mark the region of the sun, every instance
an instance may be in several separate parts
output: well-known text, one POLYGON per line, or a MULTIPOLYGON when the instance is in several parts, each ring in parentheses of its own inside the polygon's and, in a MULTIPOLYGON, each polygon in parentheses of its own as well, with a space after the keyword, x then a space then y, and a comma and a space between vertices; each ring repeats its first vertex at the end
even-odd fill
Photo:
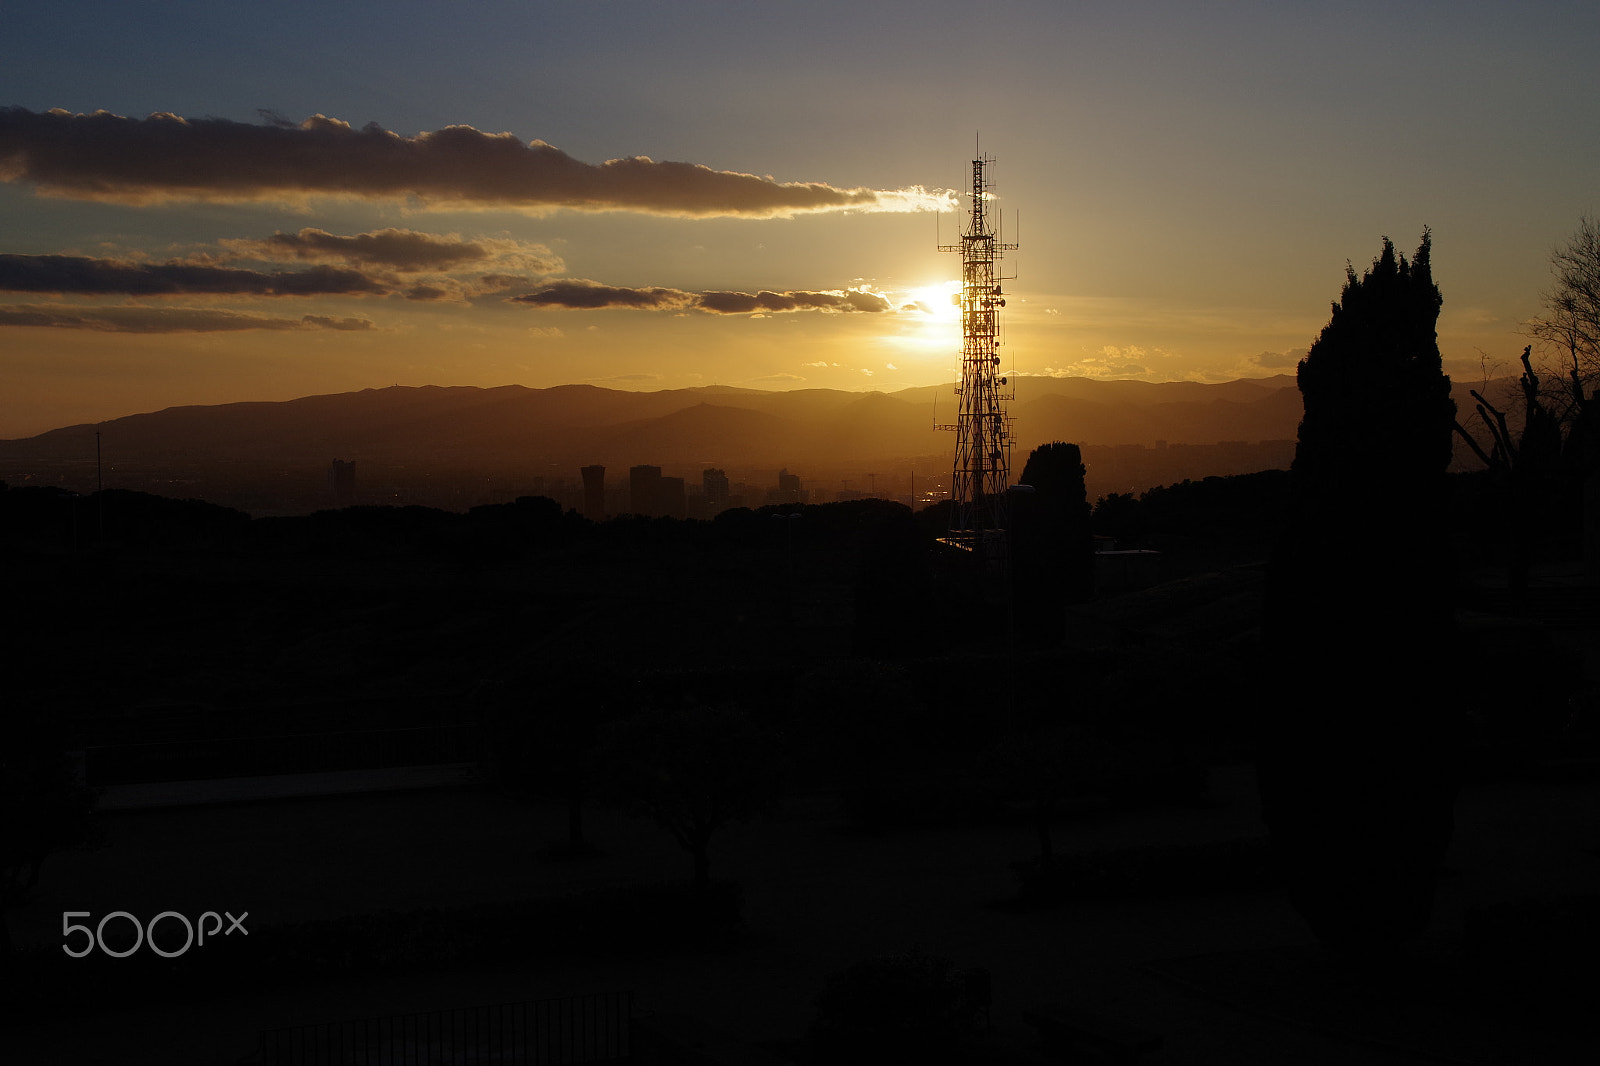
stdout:
POLYGON ((960 318, 959 298, 962 287, 960 280, 948 280, 943 282, 911 289, 908 294, 910 300, 920 312, 937 321, 952 321, 960 318))
POLYGON ((963 284, 958 280, 949 280, 901 290, 901 297, 897 300, 902 312, 893 316, 893 328, 882 337, 882 341, 899 351, 899 358, 942 361, 952 352, 959 353, 961 349, 961 309, 959 300, 963 284))

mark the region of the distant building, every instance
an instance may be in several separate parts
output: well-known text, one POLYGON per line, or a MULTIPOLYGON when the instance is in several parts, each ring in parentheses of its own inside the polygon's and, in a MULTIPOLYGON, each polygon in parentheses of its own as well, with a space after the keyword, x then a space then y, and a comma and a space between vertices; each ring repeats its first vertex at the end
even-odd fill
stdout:
POLYGON ((724 470, 709 467, 703 471, 699 491, 689 493, 689 517, 699 519, 711 519, 731 507, 730 483, 724 470))
POLYGON ((605 494, 605 467, 601 465, 591 465, 580 468, 584 489, 583 512, 586 517, 595 521, 601 521, 606 517, 605 494))
POLYGON ((809 494, 802 488, 800 476, 791 473, 785 468, 779 472, 777 488, 769 491, 767 497, 767 504, 802 504, 806 502, 809 494))
POLYGON ((685 479, 678 477, 661 477, 658 483, 658 492, 659 514, 685 520, 688 516, 688 510, 685 479))
POLYGON ((730 493, 730 485, 729 480, 724 470, 716 468, 709 468, 703 471, 702 478, 703 489, 708 502, 715 504, 719 502, 725 505, 730 493))
POLYGON ((354 503, 355 495, 355 462, 335 459, 328 470, 329 488, 336 507, 347 507, 354 503))
POLYGON ((662 499, 661 468, 657 466, 635 466, 630 469, 629 488, 630 486, 629 510, 633 515, 654 516, 665 513, 662 499))

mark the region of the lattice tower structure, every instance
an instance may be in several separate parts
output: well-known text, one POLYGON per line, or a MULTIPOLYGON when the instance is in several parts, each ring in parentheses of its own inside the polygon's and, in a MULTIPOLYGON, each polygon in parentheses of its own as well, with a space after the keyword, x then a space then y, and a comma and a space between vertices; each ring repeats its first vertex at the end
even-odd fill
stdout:
POLYGON ((948 543, 968 550, 1003 551, 1013 437, 1004 402, 1015 397, 1001 373, 999 310, 1005 306, 1000 267, 1003 252, 1019 248, 1016 243, 1003 243, 990 218, 991 188, 987 170, 994 160, 986 155, 973 160, 968 223, 957 244, 939 246, 940 250, 960 252, 962 260, 961 318, 963 335, 956 424, 937 427, 957 432, 951 487, 952 504, 948 543))

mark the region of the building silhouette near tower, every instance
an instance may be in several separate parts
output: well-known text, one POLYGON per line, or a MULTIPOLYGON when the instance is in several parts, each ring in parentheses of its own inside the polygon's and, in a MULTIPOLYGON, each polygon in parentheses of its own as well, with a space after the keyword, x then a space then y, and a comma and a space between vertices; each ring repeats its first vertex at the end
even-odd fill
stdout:
POLYGON ((785 468, 779 472, 777 487, 768 492, 767 504, 805 504, 809 497, 809 492, 802 487, 801 477, 791 473, 785 468))
POLYGON ((662 499, 661 470, 659 466, 640 465, 630 468, 629 477, 629 511, 635 515, 654 516, 664 513, 662 499))
POLYGON ((685 479, 680 477, 664 477, 659 478, 658 491, 659 514, 673 518, 684 519, 688 517, 687 489, 685 479))
POLYGON ((714 514, 727 507, 730 494, 730 482, 724 470, 717 468, 708 468, 703 471, 702 478, 703 492, 709 508, 714 514))
POLYGON ((602 521, 605 517, 605 466, 596 464, 582 467, 580 471, 582 477, 584 493, 583 498, 583 514, 592 521, 602 521))

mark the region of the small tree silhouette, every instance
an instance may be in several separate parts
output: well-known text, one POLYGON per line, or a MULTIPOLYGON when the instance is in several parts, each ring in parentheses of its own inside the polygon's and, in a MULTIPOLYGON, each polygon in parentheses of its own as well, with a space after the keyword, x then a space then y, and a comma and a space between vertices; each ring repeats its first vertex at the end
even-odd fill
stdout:
POLYGON ((1088 773, 1083 755, 1094 743, 1087 730, 1057 724, 1055 728, 1031 735, 1020 733, 1005 733, 979 755, 979 769, 991 788, 1001 797, 1018 799, 1029 804, 1032 825, 1039 849, 1038 867, 1047 877, 1055 861, 1053 827, 1058 803, 1083 785, 1088 773))
POLYGON ((674 709, 653 708, 603 728, 596 757, 606 796, 635 815, 651 817, 692 856, 694 888, 703 896, 711 886, 709 846, 713 835, 729 822, 771 812, 781 795, 781 762, 777 737, 768 729, 738 708, 698 705, 674 709))
POLYGON ((567 840, 549 847, 547 854, 558 857, 577 857, 593 852, 584 830, 584 808, 595 788, 593 756, 603 724, 621 718, 637 696, 634 685, 615 663, 598 658, 579 657, 552 671, 543 663, 523 667, 504 679, 486 686, 480 697, 492 743, 491 761, 501 786, 512 792, 564 801, 567 808, 567 840))

